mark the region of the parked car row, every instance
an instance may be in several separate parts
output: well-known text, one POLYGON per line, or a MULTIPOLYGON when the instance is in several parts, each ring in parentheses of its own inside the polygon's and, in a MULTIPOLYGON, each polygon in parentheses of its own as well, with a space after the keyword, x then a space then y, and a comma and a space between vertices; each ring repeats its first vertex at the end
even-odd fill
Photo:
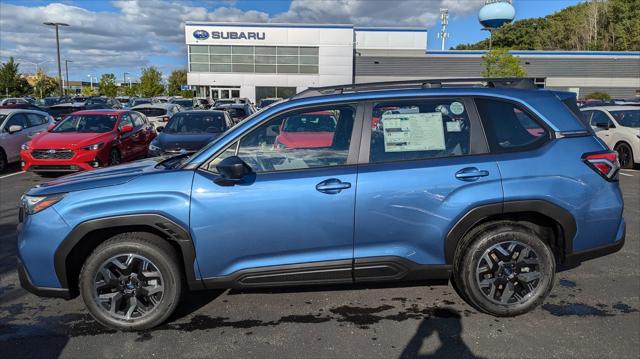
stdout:
MULTIPOLYGON (((63 102, 48 106, 48 112, 14 108, 2 110, 0 144, 0 170, 4 170, 7 164, 21 160, 23 170, 44 174, 53 174, 89 170, 113 165, 148 156, 169 155, 186 152, 195 152, 244 119, 257 111, 249 101, 236 101, 214 107, 208 110, 192 110, 194 100, 179 98, 158 99, 144 98, 111 99, 104 97, 62 98, 63 102), (31 118, 36 116, 43 118, 38 125, 31 118), (120 99, 127 105, 123 108, 120 99)), ((49 104, 62 99, 49 99, 49 104)))

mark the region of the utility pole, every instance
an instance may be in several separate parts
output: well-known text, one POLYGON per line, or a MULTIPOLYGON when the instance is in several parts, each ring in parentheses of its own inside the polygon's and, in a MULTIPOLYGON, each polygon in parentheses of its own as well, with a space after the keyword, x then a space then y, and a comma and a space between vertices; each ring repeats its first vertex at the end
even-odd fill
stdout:
POLYGON ((71 62, 71 63, 74 61, 66 59, 65 60, 65 69, 66 77, 67 93, 68 95, 70 88, 69 82, 69 78, 68 63, 71 62))
POLYGON ((69 25, 65 23, 53 22, 45 22, 44 25, 50 26, 54 26, 55 28, 56 34, 57 56, 58 70, 58 74, 60 90, 60 95, 63 96, 64 92, 63 81, 62 77, 61 64, 60 54, 59 35, 59 27, 62 26, 69 26, 69 25))
POLYGON ((441 50, 445 50, 445 41, 448 37, 449 39, 449 32, 448 34, 446 30, 447 30, 449 14, 449 10, 446 8, 441 8, 440 11, 441 28, 440 33, 439 31, 437 35, 441 40, 441 50))

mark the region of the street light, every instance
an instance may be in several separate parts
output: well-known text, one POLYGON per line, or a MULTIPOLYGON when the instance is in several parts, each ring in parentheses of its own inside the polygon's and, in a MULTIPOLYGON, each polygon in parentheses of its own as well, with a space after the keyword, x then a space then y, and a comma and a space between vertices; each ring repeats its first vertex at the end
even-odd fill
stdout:
POLYGON ((35 73, 36 75, 38 71, 38 67, 45 63, 52 61, 52 60, 49 59, 41 61, 42 62, 34 62, 22 59, 16 59, 16 61, 26 63, 31 64, 35 66, 35 73))
POLYGON ((67 94, 68 94, 70 87, 69 82, 69 78, 68 63, 73 63, 73 61, 71 60, 65 59, 65 66, 66 80, 67 94))
POLYGON ((54 26, 56 31, 57 56, 58 70, 59 81, 60 91, 60 95, 63 96, 64 92, 63 84, 62 82, 61 63, 60 56, 59 33, 59 27, 62 26, 69 26, 69 25, 65 23, 55 22, 45 22, 44 25, 50 26, 54 26))

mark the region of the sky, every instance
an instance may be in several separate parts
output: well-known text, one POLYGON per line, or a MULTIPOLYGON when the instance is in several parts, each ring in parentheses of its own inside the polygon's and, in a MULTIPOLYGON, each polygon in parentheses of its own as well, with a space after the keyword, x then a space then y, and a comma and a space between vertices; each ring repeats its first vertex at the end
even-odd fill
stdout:
MULTIPOLYGON (((126 72, 135 80, 143 67, 154 65, 167 77, 172 69, 187 68, 187 52, 184 43, 184 21, 320 23, 351 24, 358 26, 400 26, 423 27, 428 30, 428 49, 440 49, 440 40, 435 36, 439 30, 439 8, 448 8, 450 14, 447 47, 480 41, 488 35, 478 23, 477 14, 484 0, 207 0, 13 0, 0 0, 0 61, 4 62, 11 56, 19 60, 23 72, 35 72, 36 63, 50 75, 57 75, 55 30, 41 23, 50 21, 70 24, 60 30, 60 42, 63 71, 65 59, 73 61, 69 63, 69 80, 89 80, 89 75, 98 78, 104 73, 113 73, 121 80, 126 72)), ((584 0, 513 0, 516 11, 516 20, 533 17, 542 17, 584 0)))

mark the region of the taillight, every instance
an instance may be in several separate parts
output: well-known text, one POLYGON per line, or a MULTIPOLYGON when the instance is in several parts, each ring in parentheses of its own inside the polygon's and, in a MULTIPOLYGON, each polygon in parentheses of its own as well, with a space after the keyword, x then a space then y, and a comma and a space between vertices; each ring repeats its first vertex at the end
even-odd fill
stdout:
POLYGON ((618 153, 614 151, 604 151, 606 152, 588 153, 584 154, 582 157, 586 164, 588 165, 606 179, 610 181, 615 180, 617 177, 618 171, 620 167, 618 160, 618 153))
POLYGON ((169 117, 165 116, 164 115, 161 119, 162 122, 167 122, 169 121, 169 117))

